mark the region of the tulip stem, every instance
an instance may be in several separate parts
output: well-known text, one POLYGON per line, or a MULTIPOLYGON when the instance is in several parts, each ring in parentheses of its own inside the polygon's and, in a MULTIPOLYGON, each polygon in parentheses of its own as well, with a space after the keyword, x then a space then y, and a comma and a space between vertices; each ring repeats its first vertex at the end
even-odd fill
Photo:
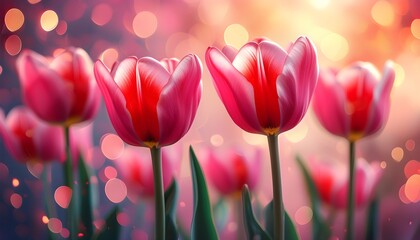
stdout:
POLYGON ((64 176, 65 186, 69 187, 71 189, 71 193, 69 205, 67 211, 67 217, 69 226, 70 238, 70 239, 75 240, 77 236, 77 232, 75 219, 75 215, 74 213, 76 212, 74 199, 74 185, 72 159, 71 155, 70 136, 70 128, 67 126, 64 127, 65 140, 66 156, 66 160, 64 164, 64 176))
POLYGON ((153 169, 154 183, 155 207, 155 239, 160 240, 165 240, 165 211, 164 192, 163 185, 162 166, 161 153, 161 149, 156 147, 150 148, 151 152, 153 169))
MULTIPOLYGON (((51 180, 50 178, 51 172, 51 168, 49 164, 44 164, 44 168, 41 176, 43 188, 44 198, 45 207, 46 211, 46 215, 48 219, 52 218, 57 216, 56 212, 54 208, 54 202, 52 198, 53 195, 51 191, 51 183, 50 185, 51 180)), ((55 235, 47 228, 49 239, 54 240, 56 239, 55 235)))
POLYGON ((354 189, 355 181, 355 142, 350 140, 349 145, 349 187, 347 205, 347 221, 346 236, 346 240, 353 240, 354 238, 354 221, 355 199, 354 189))
POLYGON ((271 165, 272 176, 273 192, 273 197, 274 219, 274 239, 279 240, 283 240, 285 236, 284 232, 285 226, 285 212, 282 197, 282 193, 281 176, 279 156, 278 139, 278 135, 267 135, 269 149, 271 165))

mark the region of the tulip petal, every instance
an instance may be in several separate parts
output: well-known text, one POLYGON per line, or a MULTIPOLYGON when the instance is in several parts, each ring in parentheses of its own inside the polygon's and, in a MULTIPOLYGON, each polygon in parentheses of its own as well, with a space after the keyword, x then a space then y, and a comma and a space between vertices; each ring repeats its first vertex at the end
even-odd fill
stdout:
POLYGON ((172 74, 176 68, 177 64, 178 66, 179 60, 175 58, 164 58, 166 59, 162 59, 160 62, 169 73, 172 74))
POLYGON ((334 70, 331 69, 321 70, 319 79, 312 102, 312 106, 315 114, 322 125, 330 132, 334 134, 339 136, 348 137, 350 129, 349 128, 349 118, 345 111, 345 107, 346 97, 344 92, 341 86, 336 80, 336 74, 334 70))
POLYGON ((23 90, 24 102, 41 118, 50 122, 64 122, 69 116, 73 100, 70 87, 62 83, 61 77, 54 71, 49 68, 47 64, 47 60, 40 55, 29 50, 24 50, 17 60, 17 68, 23 90))
POLYGON ((365 130, 365 135, 369 135, 378 131, 384 126, 389 114, 390 106, 390 93, 392 89, 394 82, 395 76, 395 72, 392 61, 387 61, 385 64, 382 78, 374 90, 373 99, 366 129, 365 130))
POLYGON ((227 45, 222 48, 222 53, 228 58, 230 62, 234 62, 233 61, 235 58, 238 52, 238 50, 232 46, 228 45, 227 45))
POLYGON ((116 83, 115 83, 110 74, 103 63, 99 61, 97 61, 94 66, 94 71, 96 80, 100 89, 101 89, 110 118, 113 125, 118 134, 123 140, 129 144, 137 146, 144 146, 143 142, 139 139, 133 126, 132 118, 126 107, 126 101, 123 94, 116 83))
POLYGON ((230 61, 217 49, 213 47, 208 47, 206 54, 206 62, 209 70, 213 78, 217 92, 230 116, 235 123, 245 131, 253 133, 263 133, 257 118, 256 109, 254 98, 254 91, 252 86, 248 81, 238 70, 234 68, 230 61))
POLYGON ((5 145, 10 153, 13 157, 15 159, 19 161, 23 161, 24 157, 23 151, 17 141, 17 140, 12 133, 11 133, 5 118, 4 113, 2 109, 0 109, 0 135, 3 140, 4 145, 5 145))
POLYGON ((283 71, 277 81, 277 88, 279 99, 281 118, 281 130, 282 132, 290 129, 297 125, 301 120, 305 114, 309 105, 313 92, 317 83, 319 68, 318 70, 317 56, 315 48, 309 39, 305 37, 299 37, 291 47, 287 58, 284 64, 283 71), (291 92, 294 80, 295 90, 291 92))
POLYGON ((162 91, 160 97, 157 108, 160 130, 160 146, 169 145, 178 141, 189 129, 194 119, 201 97, 202 86, 201 85, 201 77, 202 69, 201 64, 197 56, 190 54, 185 57, 181 60, 162 91))

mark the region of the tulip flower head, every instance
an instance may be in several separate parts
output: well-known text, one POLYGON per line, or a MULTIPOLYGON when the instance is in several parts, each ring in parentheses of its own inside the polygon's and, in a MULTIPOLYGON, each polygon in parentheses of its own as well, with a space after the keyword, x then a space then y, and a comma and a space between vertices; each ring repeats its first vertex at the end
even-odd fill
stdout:
POLYGON ((339 71, 332 69, 321 70, 318 85, 314 94, 313 105, 313 109, 319 121, 327 130, 333 134, 344 137, 351 141, 355 141, 359 139, 373 134, 382 129, 386 122, 389 114, 390 104, 390 93, 394 82, 395 74, 392 62, 389 61, 385 64, 382 76, 380 76, 379 72, 371 63, 363 62, 357 62, 350 66, 339 71))
MULTIPOLYGON (((336 208, 345 209, 347 205, 348 183, 349 179, 346 166, 345 166, 336 162, 332 163, 320 162, 313 161, 311 166, 312 178, 323 202, 336 208)), ((363 159, 357 159, 355 170, 355 206, 360 207, 365 206, 371 198, 377 186, 382 175, 383 170, 376 161, 370 164, 363 159)))
MULTIPOLYGON (((149 152, 144 149, 140 149, 131 147, 126 147, 123 154, 119 158, 115 159, 116 166, 121 176, 122 180, 126 183, 131 199, 142 198, 152 198, 154 195, 154 182, 152 164, 149 152)), ((162 165, 163 183, 164 189, 168 188, 174 178, 175 172, 180 159, 176 159, 181 156, 173 153, 177 151, 169 151, 169 149, 164 149, 162 152, 162 165)))
POLYGON ((246 44, 238 51, 231 47, 227 46, 221 51, 214 47, 208 47, 206 54, 206 62, 213 79, 218 94, 233 121, 244 130, 251 133, 258 133, 268 135, 277 135, 292 128, 298 124, 304 116, 306 112, 318 79, 318 65, 316 51, 310 40, 305 37, 300 37, 286 51, 273 42, 265 39, 257 39, 246 44))
POLYGON ((142 58, 130 57, 115 65, 110 73, 102 62, 97 61, 94 68, 95 76, 104 97, 109 116, 114 127, 119 136, 127 143, 136 146, 159 147, 173 144, 186 134, 192 123, 196 113, 201 96, 202 87, 201 82, 201 64, 197 56, 190 54, 179 61, 175 59, 165 59, 160 62, 152 58, 146 57, 142 58))
POLYGON ((258 183, 261 172, 261 163, 262 153, 258 148, 254 151, 247 153, 238 149, 227 149, 220 151, 205 149, 201 153, 201 158, 203 161, 203 168, 211 183, 221 194, 226 195, 237 194, 239 197, 243 187, 246 183, 251 191, 258 183))
POLYGON ((83 49, 77 48, 70 48, 51 59, 46 58, 30 50, 23 50, 17 60, 17 68, 23 92, 23 97, 26 104, 37 116, 47 122, 68 126, 73 124, 91 120, 96 114, 98 110, 100 102, 100 97, 98 87, 93 79, 92 68, 92 62, 89 56, 83 49))

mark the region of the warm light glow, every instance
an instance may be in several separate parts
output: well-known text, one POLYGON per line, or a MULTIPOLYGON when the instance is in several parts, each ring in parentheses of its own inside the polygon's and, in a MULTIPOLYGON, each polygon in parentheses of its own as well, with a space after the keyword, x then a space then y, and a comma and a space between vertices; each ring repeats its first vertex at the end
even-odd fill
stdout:
POLYGON ((414 37, 418 39, 420 39, 420 19, 414 19, 411 24, 411 32, 414 37))
POLYGON ((106 24, 112 19, 113 11, 111 7, 107 4, 106 3, 102 3, 97 5, 93 8, 91 15, 91 18, 94 23, 100 26, 102 26, 106 24))
POLYGON ((107 159, 113 160, 119 158, 123 153, 125 148, 124 143, 119 136, 118 136, 114 134, 106 134, 102 137, 101 144, 101 150, 105 157, 109 158, 107 159))
POLYGON ((103 62, 110 70, 113 65, 118 59, 119 55, 118 51, 114 48, 109 48, 104 51, 103 52, 99 57, 102 62, 103 62))
POLYGON ((20 37, 16 35, 12 35, 8 37, 5 42, 5 48, 8 54, 12 56, 14 56, 18 54, 21 51, 22 47, 22 43, 20 37))
POLYGON ((222 136, 218 134, 215 134, 211 136, 210 141, 213 146, 221 146, 223 144, 224 140, 222 136))
POLYGON ((35 4, 41 2, 41 0, 29 0, 27 1, 31 4, 35 4))
POLYGON ((18 179, 17 178, 13 178, 12 181, 12 186, 14 187, 18 187, 20 183, 18 179))
POLYGON ((395 13, 392 4, 389 2, 384 0, 380 0, 375 3, 371 10, 371 15, 375 22, 383 26, 389 26, 393 24, 395 17, 395 13))
POLYGON ((293 143, 297 143, 301 141, 307 136, 308 130, 308 126, 304 124, 301 124, 299 125, 293 129, 284 133, 284 135, 288 141, 292 142, 293 143))
POLYGON ((419 201, 420 201, 420 174, 414 174, 408 179, 405 185, 405 194, 407 198, 408 199, 412 202, 415 203, 419 201))
POLYGON ((145 38, 149 37, 154 34, 157 28, 157 24, 158 24, 156 16, 152 12, 146 11, 142 11, 137 14, 134 18, 132 24, 133 30, 136 35, 141 38, 145 38))
POLYGON ((20 10, 16 8, 12 8, 7 11, 4 17, 4 23, 6 27, 9 31, 14 32, 18 30, 23 26, 24 22, 25 19, 23 14, 20 10))
POLYGON ((118 213, 117 218, 118 223, 123 226, 129 226, 130 224, 130 217, 127 213, 123 212, 119 212, 121 213, 118 213))
POLYGON ((50 218, 48 222, 48 227, 51 232, 56 233, 60 233, 62 230, 62 223, 60 219, 56 218, 50 218))
POLYGON ((43 217, 42 215, 42 222, 45 224, 47 224, 49 221, 48 217, 44 215, 43 217))
POLYGON ((415 141, 412 139, 410 139, 406 141, 405 146, 408 151, 413 151, 415 148, 415 141))
POLYGON ((399 196, 401 202, 406 203, 404 204, 408 204, 412 202, 406 197, 405 192, 405 183, 404 186, 403 184, 399 190, 398 196, 399 196))
POLYGON ((22 205, 23 200, 22 199, 21 195, 17 194, 18 193, 13 193, 10 197, 10 202, 13 207, 17 209, 21 207, 22 205))
POLYGON ((310 0, 311 5, 317 9, 323 9, 327 8, 331 1, 332 0, 310 0))
POLYGON ((242 134, 242 136, 245 141, 246 142, 251 145, 261 145, 265 146, 267 144, 267 140, 265 136, 264 135, 254 134, 253 134, 243 131, 242 134))
POLYGON ((112 179, 117 177, 117 171, 114 167, 110 166, 106 166, 108 167, 105 167, 104 171, 104 175, 109 179, 112 179))
POLYGON ((342 36, 336 33, 330 33, 328 34, 322 38, 320 47, 322 52, 326 57, 332 61, 337 61, 341 60, 346 57, 349 51, 349 45, 346 39, 342 36))
POLYGON ((227 45, 230 45, 238 49, 248 42, 249 38, 249 36, 248 32, 245 27, 239 24, 231 24, 225 29, 224 34, 224 40, 227 45))
POLYGON ((46 10, 41 16, 40 23, 43 30, 48 32, 53 30, 57 27, 59 19, 58 16, 55 11, 51 10, 46 10))
POLYGON ((65 21, 60 21, 58 24, 57 29, 56 27, 56 31, 58 35, 64 35, 66 33, 67 29, 67 22, 65 21))
POLYGON ((117 178, 113 178, 106 183, 105 188, 105 193, 107 197, 111 202, 115 203, 119 203, 123 201, 126 198, 127 194, 127 188, 124 182, 121 180, 117 178))
POLYGON ((403 159, 404 155, 404 150, 400 147, 396 147, 391 151, 391 155, 394 160, 398 162, 399 162, 403 159))
POLYGON ((54 198, 56 202, 59 206, 63 208, 67 208, 68 207, 72 197, 72 189, 67 186, 61 186, 57 188, 54 194, 54 198))
POLYGON ((296 223, 298 223, 300 225, 304 225, 308 223, 312 220, 313 214, 313 212, 311 208, 307 206, 302 206, 296 211, 294 216, 296 223))
POLYGON ((420 162, 415 160, 409 160, 404 167, 404 173, 406 177, 406 178, 410 178, 412 175, 416 174, 420 174, 420 162))
POLYGON ((380 163, 380 167, 383 169, 385 169, 387 167, 387 163, 385 161, 381 161, 380 163))
POLYGON ((399 64, 394 62, 395 77, 394 84, 395 87, 398 87, 402 85, 405 79, 405 71, 403 67, 399 64))
POLYGON ((214 25, 219 24, 223 21, 227 14, 229 9, 229 1, 221 0, 203 0, 202 2, 201 0, 197 10, 198 16, 203 23, 209 25, 214 25))
POLYGON ((35 177, 39 179, 40 178, 44 167, 43 166, 41 163, 33 161, 30 161, 26 163, 26 166, 29 172, 35 177))

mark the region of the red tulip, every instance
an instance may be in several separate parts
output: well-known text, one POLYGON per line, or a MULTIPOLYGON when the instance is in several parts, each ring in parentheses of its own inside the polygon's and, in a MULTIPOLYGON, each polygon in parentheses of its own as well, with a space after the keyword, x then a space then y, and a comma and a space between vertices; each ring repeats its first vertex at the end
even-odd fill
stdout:
POLYGON ((211 151, 206 149, 201 152, 200 157, 203 161, 203 168, 208 178, 215 188, 222 194, 226 195, 235 194, 240 194, 243 186, 246 183, 251 190, 257 185, 260 177, 261 169, 261 151, 258 149, 252 152, 246 153, 238 149, 228 149, 220 151, 211 151))
MULTIPOLYGON (((126 147, 123 154, 118 158, 114 160, 119 173, 121 173, 121 178, 126 184, 129 192, 131 196, 141 198, 147 197, 151 199, 154 195, 154 182, 152 164, 150 153, 144 149, 140 149, 131 147, 126 147)), ((176 151, 169 151, 169 149, 162 150, 162 165, 163 183, 164 189, 167 189, 173 180, 175 172, 174 170, 180 162, 180 154, 176 154, 176 151)))
POLYGON ((38 117, 48 122, 55 123, 67 126, 72 124, 90 120, 96 115, 100 101, 99 91, 93 78, 92 69, 92 62, 88 55, 83 49, 77 48, 70 48, 52 59, 48 59, 30 50, 24 50, 17 60, 17 67, 26 105, 30 107, 38 117))
MULTIPOLYGON (((349 180, 347 167, 342 164, 334 163, 328 164, 314 161, 312 168, 312 177, 322 200, 326 203, 336 208, 345 209, 347 206, 348 182, 349 180)), ((363 159, 359 159, 356 161, 355 174, 355 206, 360 207, 365 206, 371 198, 377 186, 382 175, 383 170, 377 162, 369 164, 363 159)))
POLYGON ((180 61, 173 59, 165 59, 160 62, 148 57, 138 59, 134 57, 126 58, 109 72, 102 62, 97 61, 94 68, 95 76, 104 97, 109 116, 116 131, 123 140, 131 145, 153 147, 159 147, 173 144, 186 134, 194 119, 201 96, 202 87, 201 82, 201 64, 197 56, 189 54, 180 61))
POLYGON ((206 54, 206 63, 213 78, 216 89, 228 112, 235 123, 244 130, 253 133, 259 133, 267 135, 277 135, 294 127, 300 122, 307 110, 318 76, 318 66, 315 48, 309 39, 301 37, 286 51, 270 40, 260 39, 247 43, 238 51, 230 47, 225 47, 222 52, 216 48, 208 47, 206 54))
POLYGON ((394 82, 395 74, 392 62, 389 61, 385 64, 382 77, 380 75, 378 71, 372 64, 364 62, 358 62, 340 71, 329 69, 320 71, 320 79, 314 95, 313 104, 314 112, 321 123, 327 130, 333 134, 344 137, 352 141, 371 135, 382 129, 386 122, 388 117, 390 106, 390 93, 394 82))
MULTIPOLYGON (((20 106, 11 110, 6 119, 3 112, 0 109, 0 134, 8 150, 15 159, 21 162, 36 161, 42 161, 46 162, 54 160, 64 162, 65 158, 64 135, 62 127, 50 125, 39 119, 26 107, 20 106)), ((86 156, 88 150, 92 145, 91 137, 92 129, 90 125, 85 127, 73 127, 71 137, 73 162, 77 162, 79 155, 86 156)))

